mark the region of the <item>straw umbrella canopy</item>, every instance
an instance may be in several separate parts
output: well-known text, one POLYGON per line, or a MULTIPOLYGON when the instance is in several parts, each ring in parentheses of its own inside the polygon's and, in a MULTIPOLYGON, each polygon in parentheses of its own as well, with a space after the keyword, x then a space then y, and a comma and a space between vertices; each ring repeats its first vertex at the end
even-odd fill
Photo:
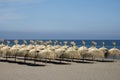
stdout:
POLYGON ((4 39, 0 39, 0 41, 3 45, 4 43, 4 39))
POLYGON ((57 49, 61 47, 58 43, 58 41, 54 41, 54 46, 52 46, 53 49, 57 49))
POLYGON ((26 46, 28 50, 29 49, 33 49, 35 46, 34 45, 34 41, 32 40, 30 40, 30 44, 26 46))
POLYGON ((18 40, 14 40, 14 45, 12 47, 20 48, 21 47, 18 43, 20 42, 18 40))
POLYGON ((92 43, 92 47, 90 49, 89 47, 88 54, 92 54, 90 55, 94 58, 92 59, 98 58, 102 58, 103 60, 104 56, 104 53, 100 50, 96 48, 97 43, 93 41, 92 43))
POLYGON ((85 41, 82 41, 82 45, 78 50, 83 59, 84 62, 84 58, 90 55, 86 52, 88 52, 88 49, 85 45, 85 41))
POLYGON ((4 43, 4 39, 1 39, 0 41, 1 45, 0 43, 0 48, 4 47, 5 46, 4 43))
POLYGON ((16 57, 16 55, 20 48, 13 46, 15 47, 11 47, 9 51, 10 52, 9 55, 10 56, 14 57, 12 56, 16 57))
POLYGON ((27 41, 25 40, 24 39, 22 45, 19 46, 22 48, 23 48, 27 46, 27 41))
POLYGON ((105 44, 106 43, 102 42, 102 47, 98 49, 101 50, 104 54, 105 58, 109 57, 108 56, 108 49, 104 46, 105 44))
POLYGON ((59 43, 62 47, 62 42, 60 42, 59 43))
POLYGON ((19 41, 18 40, 14 40, 14 44, 18 44, 19 41))
POLYGON ((10 56, 10 49, 11 49, 10 45, 10 41, 9 40, 5 41, 7 42, 7 46, 9 47, 8 53, 7 53, 6 57, 9 56, 10 56))
POLYGON ((91 55, 89 56, 93 56, 91 57, 95 56, 93 52, 90 51, 98 48, 96 48, 97 43, 93 41, 92 40, 92 45, 89 49, 88 47, 88 52, 87 53, 91 55))
POLYGON ((20 50, 18 51, 16 56, 20 57, 24 57, 28 52, 29 49, 25 47, 25 48, 18 49, 20 50))
POLYGON ((28 57, 32 59, 33 57, 34 59, 34 65, 36 61, 36 57, 37 58, 39 57, 38 53, 41 51, 36 47, 37 48, 31 49, 29 50, 28 55, 27 53, 25 58, 27 58, 28 57))
POLYGON ((8 46, 10 45, 10 41, 8 40, 6 41, 8 46))
POLYGON ((41 40, 39 40, 38 43, 39 45, 43 45, 44 42, 41 40))
POLYGON ((75 44, 74 42, 71 42, 71 47, 68 48, 65 52, 63 57, 65 58, 69 58, 72 59, 72 62, 74 58, 78 59, 81 58, 81 57, 78 50, 76 49, 75 44))
POLYGON ((48 58, 48 60, 52 60, 56 59, 56 55, 54 51, 49 48, 46 47, 45 49, 40 51, 38 54, 38 58, 42 59, 46 59, 46 62, 48 58))
POLYGON ((7 59, 7 58, 10 48, 9 46, 5 46, 3 47, 2 47, 0 51, 0 55, 3 57, 6 57, 6 61, 7 59))
POLYGON ((27 41, 25 40, 23 40, 23 44, 27 45, 27 41))
POLYGON ((32 40, 30 40, 30 44, 34 45, 35 42, 32 40))
POLYGON ((116 48, 116 43, 114 42, 112 43, 114 47, 109 50, 109 55, 114 57, 113 58, 113 59, 118 56, 120 56, 120 50, 116 48))
POLYGON ((56 57, 58 58, 62 58, 63 55, 65 51, 65 49, 61 48, 56 48, 54 52, 56 53, 56 57))
POLYGON ((75 42, 73 41, 71 42, 70 43, 73 49, 74 48, 76 50, 78 50, 78 47, 77 47, 75 42))
POLYGON ((65 41, 63 43, 65 44, 60 48, 67 49, 70 47, 66 44, 69 42, 65 41))

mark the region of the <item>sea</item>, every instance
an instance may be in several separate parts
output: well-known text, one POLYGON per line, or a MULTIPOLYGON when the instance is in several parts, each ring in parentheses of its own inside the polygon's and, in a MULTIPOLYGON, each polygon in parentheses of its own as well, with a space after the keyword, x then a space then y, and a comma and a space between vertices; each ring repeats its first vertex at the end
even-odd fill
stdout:
MULTIPOLYGON (((109 49, 113 48, 112 42, 116 42, 116 48, 120 49, 120 40, 84 40, 85 41, 86 43, 86 47, 88 47, 88 48, 92 46, 92 41, 93 41, 97 42, 97 46, 95 47, 99 48, 102 47, 102 42, 106 43, 105 44, 105 47, 109 49)), ((70 42, 73 41, 77 44, 75 45, 79 47, 82 46, 82 42, 83 40, 57 40, 59 44, 60 41, 61 42, 64 43, 62 42, 66 41, 69 43, 66 45, 70 46, 70 42)), ((10 42, 10 46, 13 46, 14 44, 14 40, 9 40, 10 42)), ((20 45, 23 44, 23 40, 18 40, 20 45)), ((27 45, 31 44, 30 43, 30 40, 25 40, 29 43, 27 45)), ((57 41, 55 40, 51 40, 53 45, 54 43, 54 41, 57 41)), ((4 40, 4 44, 8 44, 5 42, 8 40, 4 40)), ((41 40, 45 42, 49 40, 41 40)), ((33 40, 36 41, 38 40, 33 40)))

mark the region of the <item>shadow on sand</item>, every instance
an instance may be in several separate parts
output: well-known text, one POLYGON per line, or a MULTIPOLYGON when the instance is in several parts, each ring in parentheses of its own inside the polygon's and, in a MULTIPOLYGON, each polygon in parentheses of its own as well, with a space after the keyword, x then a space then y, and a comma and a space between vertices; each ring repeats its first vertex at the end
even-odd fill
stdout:
POLYGON ((42 64, 38 64, 30 63, 26 63, 21 61, 17 61, 7 60, 0 60, 0 62, 4 62, 13 63, 21 65, 34 66, 40 66, 43 67, 47 65, 42 64))
MULTIPOLYGON (((70 59, 63 59, 62 61, 70 62, 83 63, 89 64, 93 64, 95 62, 89 61, 83 60, 85 61, 78 59, 72 59, 74 60, 70 59)), ((57 60, 59 60, 58 58, 57 60)))
POLYGON ((94 62, 90 61, 74 61, 77 63, 89 64, 94 64, 94 62))
POLYGON ((49 61, 48 59, 48 61, 44 60, 36 60, 38 63, 40 61, 41 62, 54 64, 59 65, 71 65, 71 63, 64 61, 53 60, 49 61))
POLYGON ((44 66, 42 67, 46 66, 46 63, 49 63, 59 65, 71 65, 71 62, 81 63, 86 64, 94 64, 94 62, 117 62, 115 61, 110 59, 109 61, 109 59, 99 60, 86 59, 85 58, 83 62, 83 59, 63 59, 49 60, 44 60, 34 59, 36 60, 32 59, 26 59, 26 62, 24 62, 24 58, 17 58, 17 60, 22 60, 20 61, 9 60, 1 59, 0 62, 2 62, 15 63, 21 65, 34 66, 42 66, 40 67, 44 66), (45 64, 40 64, 37 62, 41 62, 45 64), (27 62, 29 61, 33 61, 33 63, 27 62), (34 64, 34 62, 35 62, 35 63, 34 64), (37 63, 37 64, 36 65, 36 63, 37 63))
MULTIPOLYGON (((37 60, 31 59, 26 59, 26 61, 33 61, 38 62, 49 63, 59 65, 71 65, 71 63, 66 61, 54 60, 44 60, 46 59, 42 60, 36 59, 37 60)), ((19 60, 24 60, 24 58, 16 58, 19 60)))
MULTIPOLYGON (((92 61, 101 62, 115 62, 115 61, 110 59, 98 60, 86 59, 84 60, 88 61, 92 61)), ((82 60, 82 59, 81 58, 81 60, 82 60)))

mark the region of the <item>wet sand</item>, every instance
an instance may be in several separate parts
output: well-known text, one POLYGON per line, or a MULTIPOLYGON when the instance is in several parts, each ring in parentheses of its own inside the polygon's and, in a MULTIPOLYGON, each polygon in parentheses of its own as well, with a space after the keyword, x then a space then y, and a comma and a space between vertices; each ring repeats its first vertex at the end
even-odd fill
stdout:
MULTIPOLYGON (((71 64, 55 64, 49 63, 45 64, 45 63, 38 62, 36 63, 40 65, 36 65, 30 64, 16 63, 8 61, 7 62, 3 60, 4 61, 0 61, 0 80, 120 80, 120 61, 114 62, 95 62, 94 64, 90 63, 81 63, 71 62, 71 64)), ((34 63, 30 61, 29 63, 34 63)))

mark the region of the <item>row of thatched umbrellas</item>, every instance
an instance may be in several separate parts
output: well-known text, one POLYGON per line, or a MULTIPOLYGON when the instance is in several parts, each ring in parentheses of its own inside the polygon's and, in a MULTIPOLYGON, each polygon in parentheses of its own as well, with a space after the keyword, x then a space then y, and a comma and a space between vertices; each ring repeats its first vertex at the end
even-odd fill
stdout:
POLYGON ((14 40, 14 44, 13 46, 9 46, 10 42, 11 41, 6 41, 7 43, 7 45, 3 44, 4 42, 4 40, 1 40, 2 43, 0 45, 0 56, 2 57, 6 57, 6 61, 9 57, 14 57, 16 62, 17 57, 24 57, 24 62, 28 58, 34 59, 34 63, 35 61, 35 59, 40 59, 40 60, 45 59, 46 61, 49 60, 54 60, 59 59, 61 63, 61 60, 66 59, 70 59, 71 61, 75 59, 82 59, 83 61, 87 58, 94 60, 97 59, 104 60, 106 57, 111 56, 114 58, 114 57, 119 56, 120 56, 120 50, 116 48, 116 44, 117 43, 113 42, 113 48, 109 49, 108 49, 103 45, 105 44, 103 41, 102 46, 102 47, 98 49, 99 48, 96 48, 97 43, 93 41, 92 42, 92 46, 89 48, 88 49, 85 45, 85 41, 82 41, 82 45, 81 47, 77 47, 74 41, 70 42, 71 46, 68 46, 66 41, 62 42, 65 44, 63 46, 61 41, 59 46, 58 43, 57 45, 58 41, 54 41, 54 44, 53 46, 52 44, 53 42, 50 40, 45 42, 41 41, 36 41, 30 40, 30 44, 27 45, 27 41, 25 40, 23 40, 23 44, 21 45, 17 44, 20 42, 18 40, 14 40))

